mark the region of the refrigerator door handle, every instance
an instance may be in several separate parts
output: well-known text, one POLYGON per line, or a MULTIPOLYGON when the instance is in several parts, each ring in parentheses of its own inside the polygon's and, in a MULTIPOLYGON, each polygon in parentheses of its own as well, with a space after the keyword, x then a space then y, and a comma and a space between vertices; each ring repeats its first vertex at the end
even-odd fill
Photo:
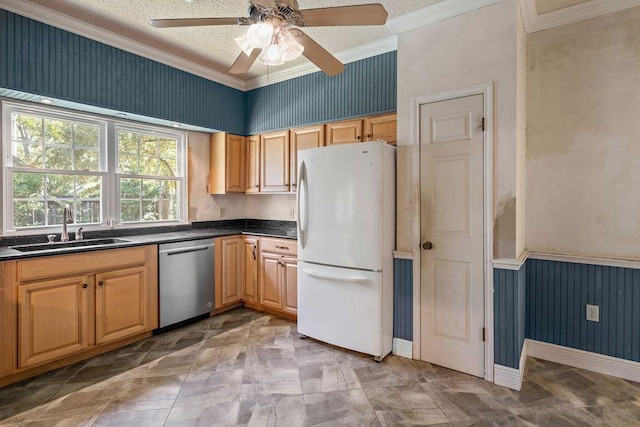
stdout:
POLYGON ((306 165, 302 160, 298 176, 298 182, 297 189, 298 187, 297 207, 299 216, 298 223, 298 236, 301 248, 305 248, 308 219, 308 190, 306 172, 306 165))
POLYGON ((333 281, 338 282, 360 284, 370 282, 369 278, 360 276, 350 276, 352 277, 333 275, 324 273, 309 269, 303 269, 303 272, 308 275, 315 278, 333 281))

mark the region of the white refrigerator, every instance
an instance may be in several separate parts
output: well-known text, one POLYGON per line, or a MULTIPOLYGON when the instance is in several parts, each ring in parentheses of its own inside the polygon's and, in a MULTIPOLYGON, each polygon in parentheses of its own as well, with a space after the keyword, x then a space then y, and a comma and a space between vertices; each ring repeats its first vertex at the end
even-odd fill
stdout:
POLYGON ((331 344, 371 355, 378 361, 392 351, 393 325, 393 251, 395 244, 395 147, 380 141, 315 148, 299 151, 298 157, 298 330, 301 334, 331 344))

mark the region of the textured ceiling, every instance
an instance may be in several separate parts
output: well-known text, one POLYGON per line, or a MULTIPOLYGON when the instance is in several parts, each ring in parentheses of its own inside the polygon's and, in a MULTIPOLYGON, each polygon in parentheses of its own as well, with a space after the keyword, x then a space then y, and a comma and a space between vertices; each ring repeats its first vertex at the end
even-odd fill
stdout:
MULTIPOLYGON (((219 26, 158 29, 148 25, 148 21, 153 18, 226 17, 240 17, 247 16, 248 0, 156 0, 28 0, 42 6, 50 8, 164 50, 169 50, 190 60, 220 71, 226 72, 241 51, 233 39, 246 32, 246 27, 228 26, 219 26)), ((362 26, 358 27, 338 27, 308 28, 303 30, 332 54, 389 37, 394 33, 385 26, 362 26)), ((382 4, 389 14, 388 19, 404 15, 438 2, 442 0, 298 0, 299 8, 304 9, 373 3, 378 2, 382 4)), ((247 79, 307 62, 306 58, 302 57, 283 65, 268 68, 257 61, 246 75, 240 77, 247 79)))

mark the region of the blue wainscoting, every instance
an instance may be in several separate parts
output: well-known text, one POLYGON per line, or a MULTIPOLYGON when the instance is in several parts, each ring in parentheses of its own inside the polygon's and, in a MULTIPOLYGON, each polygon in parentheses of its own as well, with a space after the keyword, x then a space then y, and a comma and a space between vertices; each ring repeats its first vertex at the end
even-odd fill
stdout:
POLYGON ((633 361, 640 362, 640 270, 627 268, 533 259, 528 259, 527 264, 527 322, 526 337, 540 341, 578 349, 633 361), (586 320, 586 304, 599 305, 600 322, 591 322, 586 320))
POLYGON ((410 259, 394 259, 394 337, 409 341, 413 341, 413 261, 410 259))
POLYGON ((0 87, 110 109, 244 135, 244 93, 240 91, 60 29, 0 9, 0 87))
POLYGON ((525 263, 519 270, 494 269, 494 363, 500 365, 512 368, 518 369, 525 338, 526 326, 526 272, 527 268, 525 263))
POLYGON ((344 72, 338 76, 328 77, 320 72, 314 73, 256 89, 247 92, 245 101, 247 130, 248 134, 255 134, 269 131, 363 116, 396 111, 397 97, 397 56, 395 51, 347 64, 344 72))

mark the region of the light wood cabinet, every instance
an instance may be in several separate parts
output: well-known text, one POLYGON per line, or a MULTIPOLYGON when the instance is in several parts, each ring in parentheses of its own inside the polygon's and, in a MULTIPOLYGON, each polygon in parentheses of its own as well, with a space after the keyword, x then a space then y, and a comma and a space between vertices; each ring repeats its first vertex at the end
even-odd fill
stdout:
POLYGON ((282 273, 281 256, 276 254, 261 252, 260 259, 259 294, 259 303, 263 306, 278 311, 282 311, 283 307, 282 300, 282 291, 281 287, 282 281, 282 273))
POLYGON ((222 132, 210 135, 210 161, 209 194, 245 193, 245 138, 240 136, 222 132))
POLYGON ((383 115, 330 123, 326 124, 325 145, 332 145, 368 141, 373 141, 381 139, 394 146, 397 142, 397 113, 383 115))
POLYGON ((1 264, 2 280, 0 284, 1 295, 0 328, 2 352, 2 363, 0 367, 0 385, 17 381, 112 349, 149 336, 152 330, 158 327, 158 308, 157 245, 7 261, 1 264))
POLYGON ((313 126, 299 128, 290 129, 290 191, 295 193, 297 184, 297 171, 298 151, 306 149, 320 147, 324 145, 324 125, 319 125, 313 126))
POLYGON ((120 270, 96 274, 95 280, 97 284, 95 297, 96 327, 96 344, 102 344, 117 341, 123 338, 149 330, 149 296, 146 288, 147 282, 145 266, 120 270))
POLYGON ((363 141, 363 119, 356 119, 345 121, 335 122, 326 124, 325 141, 326 146, 334 145, 358 142, 363 141))
POLYGON ((244 248, 244 244, 241 236, 229 236, 215 239, 215 245, 216 249, 215 254, 216 261, 215 266, 216 273, 215 288, 215 308, 218 309, 241 302, 242 296, 242 287, 243 269, 242 264, 244 248))
POLYGON ((379 139, 386 141, 388 144, 395 145, 397 144, 397 113, 379 116, 369 117, 364 119, 364 137, 366 141, 375 141, 379 139))
POLYGON ((261 135, 260 140, 260 192, 264 193, 271 192, 287 192, 289 189, 289 130, 274 132, 261 135))
POLYGON ((283 286, 283 312, 297 316, 297 259, 293 257, 285 257, 281 260, 284 265, 283 286))
POLYGON ((291 318, 295 318, 297 314, 297 242, 285 239, 267 238, 261 238, 259 289, 259 301, 262 306, 276 312, 281 313, 291 318))
POLYGON ((18 286, 18 316, 19 368, 25 368, 35 366, 77 353, 88 348, 90 344, 90 302, 94 294, 89 288, 89 278, 83 275, 54 280, 44 280, 18 286))
POLYGON ((260 135, 254 135, 246 137, 246 193, 258 193, 260 190, 260 135))
POLYGON ((259 263, 258 259, 259 253, 259 239, 254 237, 245 236, 243 239, 243 257, 242 300, 246 302, 255 304, 258 303, 258 270, 259 263))

